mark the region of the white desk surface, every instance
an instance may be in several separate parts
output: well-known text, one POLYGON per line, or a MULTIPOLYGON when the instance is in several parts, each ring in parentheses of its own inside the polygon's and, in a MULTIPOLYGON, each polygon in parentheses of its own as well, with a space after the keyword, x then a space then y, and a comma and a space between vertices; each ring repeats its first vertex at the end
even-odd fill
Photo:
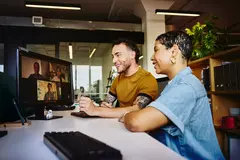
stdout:
MULTIPOLYGON (((72 111, 53 111, 54 115, 62 115, 65 117, 58 119, 46 121, 37 121, 31 120, 32 124, 28 127, 14 128, 7 128, 8 134, 0 139, 0 160, 45 160, 43 159, 53 160, 58 159, 51 151, 43 142, 43 136, 45 132, 57 131, 61 132, 66 131, 79 131, 90 136, 99 140, 115 148, 120 150, 123 156, 123 160, 148 160, 157 159, 155 160, 164 159, 172 160, 177 159, 185 159, 145 133, 134 133, 130 132, 125 128, 123 124, 117 121, 117 119, 109 119, 99 118, 85 119, 71 116, 70 113, 72 111)), ((4 130, 2 127, 0 130, 4 130)))

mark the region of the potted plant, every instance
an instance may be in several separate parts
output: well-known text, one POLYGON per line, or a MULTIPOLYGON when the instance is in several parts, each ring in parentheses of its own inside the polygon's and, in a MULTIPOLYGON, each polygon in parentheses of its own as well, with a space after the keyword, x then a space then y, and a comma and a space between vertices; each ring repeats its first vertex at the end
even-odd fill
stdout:
POLYGON ((191 29, 187 28, 185 30, 188 35, 192 37, 193 47, 192 59, 190 60, 193 60, 207 56, 212 54, 219 48, 217 44, 218 38, 219 40, 218 33, 218 29, 213 22, 213 20, 218 19, 217 17, 211 17, 211 19, 204 22, 206 23, 202 24, 199 22, 196 23, 191 29))

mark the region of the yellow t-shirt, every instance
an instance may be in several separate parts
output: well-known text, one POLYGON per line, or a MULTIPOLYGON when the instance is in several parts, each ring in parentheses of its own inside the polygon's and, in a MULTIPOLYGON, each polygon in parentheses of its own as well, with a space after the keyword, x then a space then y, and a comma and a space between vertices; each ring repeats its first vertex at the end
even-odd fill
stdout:
POLYGON ((155 79, 151 73, 147 71, 140 67, 139 67, 138 71, 132 75, 128 77, 123 75, 123 74, 118 75, 114 80, 110 89, 110 94, 114 96, 118 99, 120 106, 121 107, 125 107, 132 106, 137 97, 137 96, 142 95, 151 98, 151 100, 155 100, 157 98, 158 92, 158 87, 156 79, 155 79))

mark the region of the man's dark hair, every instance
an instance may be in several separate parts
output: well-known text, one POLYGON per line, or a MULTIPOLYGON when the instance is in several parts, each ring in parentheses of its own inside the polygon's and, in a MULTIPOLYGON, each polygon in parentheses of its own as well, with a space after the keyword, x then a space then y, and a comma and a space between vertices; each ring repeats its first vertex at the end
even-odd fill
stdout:
POLYGON ((192 42, 190 36, 188 36, 185 32, 181 31, 170 31, 168 32, 160 35, 155 39, 158 41, 168 49, 172 48, 174 44, 176 44, 181 52, 183 57, 188 60, 191 58, 192 52, 192 42))
POLYGON ((135 56, 136 63, 138 63, 140 55, 140 52, 138 48, 136 43, 134 41, 124 38, 120 38, 118 39, 113 42, 113 46, 116 45, 118 45, 122 43, 128 47, 126 48, 128 48, 136 53, 135 56))
POLYGON ((51 86, 52 88, 52 84, 50 83, 49 82, 47 86, 51 86))
POLYGON ((34 66, 36 63, 38 66, 39 68, 40 66, 38 62, 34 62, 34 66))

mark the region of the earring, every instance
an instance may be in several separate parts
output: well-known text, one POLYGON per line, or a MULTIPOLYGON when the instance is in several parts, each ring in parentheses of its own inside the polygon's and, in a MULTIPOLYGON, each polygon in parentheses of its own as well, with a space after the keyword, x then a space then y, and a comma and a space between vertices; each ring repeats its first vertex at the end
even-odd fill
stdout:
POLYGON ((176 58, 171 58, 170 61, 172 64, 176 64, 176 58))

